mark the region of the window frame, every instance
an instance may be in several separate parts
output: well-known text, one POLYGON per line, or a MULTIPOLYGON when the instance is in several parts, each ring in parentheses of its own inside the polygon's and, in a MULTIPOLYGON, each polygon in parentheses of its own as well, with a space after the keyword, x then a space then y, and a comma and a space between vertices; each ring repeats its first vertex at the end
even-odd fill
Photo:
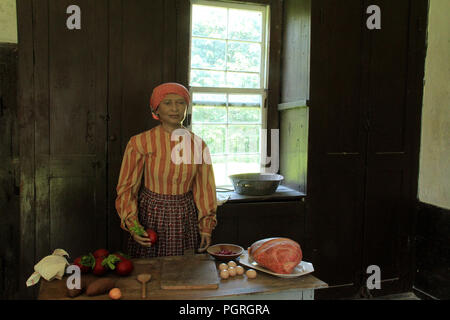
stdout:
MULTIPOLYGON (((268 27, 266 34, 266 74, 266 80, 265 98, 262 115, 262 124, 261 128, 266 130, 266 143, 267 157, 270 157, 271 143, 271 129, 280 129, 279 122, 279 118, 278 105, 280 101, 281 87, 280 77, 281 67, 282 34, 283 12, 283 0, 248 0, 242 1, 215 0, 211 1, 205 0, 192 0, 181 7, 178 16, 183 22, 178 25, 177 32, 178 36, 182 39, 184 50, 178 51, 177 55, 179 60, 181 69, 177 68, 177 70, 185 70, 176 77, 190 89, 191 53, 192 29, 192 5, 201 3, 207 5, 211 5, 215 6, 221 3, 228 7, 229 4, 240 4, 260 6, 266 6, 268 12, 266 20, 268 27), (189 16, 184 18, 181 12, 189 12, 189 16)), ((188 109, 188 114, 184 123, 186 127, 192 128, 192 104, 188 109)), ((221 88, 211 88, 217 92, 221 88)))

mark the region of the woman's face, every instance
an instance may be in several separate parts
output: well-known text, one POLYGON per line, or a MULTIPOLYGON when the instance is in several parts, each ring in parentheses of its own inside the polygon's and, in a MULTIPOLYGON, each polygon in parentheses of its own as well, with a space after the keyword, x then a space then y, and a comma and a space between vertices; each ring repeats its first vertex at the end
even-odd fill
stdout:
POLYGON ((156 112, 162 122, 173 126, 177 126, 181 124, 184 120, 186 116, 187 106, 186 102, 183 97, 177 94, 167 94, 161 102, 156 112))

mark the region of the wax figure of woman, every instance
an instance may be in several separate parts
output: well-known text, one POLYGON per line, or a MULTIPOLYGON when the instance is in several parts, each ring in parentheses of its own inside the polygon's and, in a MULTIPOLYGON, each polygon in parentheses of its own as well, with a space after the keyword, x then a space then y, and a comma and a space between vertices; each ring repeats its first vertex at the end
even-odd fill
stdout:
POLYGON ((217 204, 214 175, 208 148, 204 141, 182 126, 190 100, 189 91, 182 85, 175 83, 165 83, 156 87, 153 91, 150 102, 153 117, 162 123, 158 126, 132 137, 127 144, 122 163, 117 189, 116 209, 121 219, 121 227, 130 232, 128 243, 129 256, 144 258, 148 257, 182 255, 187 248, 204 252, 211 243, 211 234, 217 223, 216 214, 217 204), (141 236, 136 233, 137 227, 145 230, 149 228, 155 230, 158 236, 157 242, 152 245, 146 231, 141 236), (200 157, 193 152, 198 151, 202 152, 200 157), (178 134, 184 131, 184 136, 178 134), (186 156, 190 150, 190 157, 186 156))

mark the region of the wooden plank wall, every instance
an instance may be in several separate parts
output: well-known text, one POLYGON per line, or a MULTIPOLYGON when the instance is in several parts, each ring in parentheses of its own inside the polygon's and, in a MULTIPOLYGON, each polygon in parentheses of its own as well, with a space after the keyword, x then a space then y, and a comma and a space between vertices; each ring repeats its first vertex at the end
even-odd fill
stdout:
POLYGON ((17 298, 17 268, 19 264, 19 253, 20 249, 19 230, 20 226, 19 211, 19 181, 20 177, 19 158, 19 145, 17 107, 17 66, 18 52, 16 44, 8 44, 0 43, 0 164, 0 249, 0 299, 12 299, 17 298))
MULTIPOLYGON (((1 139, 1 147, 9 152, 6 161, 11 163, 2 178, 10 181, 6 195, 12 195, 8 207, 20 206, 20 215, 11 215, 11 232, 17 231, 20 242, 20 287, 22 297, 32 297, 37 293, 24 287, 25 280, 32 273, 34 264, 57 247, 62 247, 75 256, 99 246, 122 249, 126 235, 120 228, 114 205, 116 185, 124 149, 130 137, 158 124, 150 116, 148 103, 153 87, 165 81, 188 82, 189 22, 189 0, 121 0, 75 1, 82 9, 82 30, 69 30, 65 27, 66 9, 73 0, 18 0, 19 55, 18 118, 17 128, 9 122, 12 141, 1 139), (20 168, 14 141, 16 132, 20 132, 20 168), (20 204, 13 200, 20 187, 20 204), (20 231, 13 228, 20 218, 20 231)), ((416 187, 420 118, 421 76, 423 61, 425 1, 400 0, 395 3, 379 0, 374 2, 385 8, 385 29, 376 34, 369 34, 365 27, 365 9, 370 1, 350 0, 344 5, 336 0, 285 1, 290 25, 286 24, 284 56, 281 62, 283 0, 253 0, 272 5, 268 114, 270 118, 268 128, 279 128, 278 103, 309 98, 308 85, 311 91, 308 187, 305 222, 307 247, 304 252, 318 267, 318 276, 331 284, 357 286, 364 278, 363 267, 375 259, 383 262, 387 277, 401 277, 406 285, 410 282, 408 237, 414 228, 407 211, 395 210, 404 203, 395 199, 403 198, 410 207, 416 187), (306 32, 297 34, 298 27, 308 23, 308 17, 301 14, 309 8, 311 2, 311 84, 306 84, 308 63, 296 60, 306 56, 306 32), (382 227, 394 238, 379 239, 377 229, 382 227), (389 260, 400 255, 403 260, 397 264, 389 260), (388 245, 388 255, 378 248, 388 245), (291 41, 296 34, 302 38, 299 42, 291 41), (386 187, 387 193, 379 192, 386 187), (368 230, 364 237, 363 228, 368 230)), ((13 109, 2 108, 0 122, 13 116, 13 109)))
MULTIPOLYGON (((19 105, 21 160, 20 190, 21 194, 20 209, 21 269, 20 273, 21 293, 24 297, 36 297, 36 288, 24 288, 23 284, 32 272, 34 264, 57 248, 65 248, 72 258, 100 247, 107 247, 112 250, 123 250, 127 235, 119 226, 119 221, 115 208, 116 186, 125 147, 131 136, 154 127, 158 123, 150 117, 149 100, 153 88, 160 83, 175 81, 188 85, 190 5, 189 0, 116 0, 80 1, 60 0, 18 0, 19 62, 20 85, 18 96, 19 105), (81 10, 81 30, 69 30, 66 26, 67 6, 77 4, 81 10)), ((271 69, 269 97, 272 126, 278 127, 277 107, 279 92, 279 64, 281 41, 282 0, 254 0, 258 3, 273 3, 271 15, 274 30, 271 34, 271 69)))

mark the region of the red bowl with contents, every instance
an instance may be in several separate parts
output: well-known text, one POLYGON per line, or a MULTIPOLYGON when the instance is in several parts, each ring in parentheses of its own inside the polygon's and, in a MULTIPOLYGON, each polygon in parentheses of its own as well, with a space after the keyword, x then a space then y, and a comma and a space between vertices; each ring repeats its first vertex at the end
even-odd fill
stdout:
POLYGON ((235 259, 241 255, 243 253, 244 249, 240 246, 232 244, 216 244, 209 247, 208 246, 207 252, 216 259, 219 260, 223 261, 227 261, 235 259))

